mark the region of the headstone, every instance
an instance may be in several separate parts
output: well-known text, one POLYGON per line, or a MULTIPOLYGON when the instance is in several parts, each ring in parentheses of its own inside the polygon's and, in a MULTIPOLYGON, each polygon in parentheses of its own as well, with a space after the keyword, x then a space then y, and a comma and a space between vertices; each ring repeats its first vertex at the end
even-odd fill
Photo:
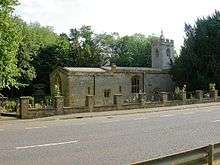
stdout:
POLYGON ((201 90, 196 90, 196 98, 200 100, 198 101, 202 101, 203 99, 203 91, 201 90))
POLYGON ((168 100, 168 93, 166 92, 160 92, 161 97, 161 101, 164 103, 166 103, 168 100))
POLYGON ((186 91, 182 91, 181 93, 182 99, 182 101, 186 101, 187 97, 186 96, 186 91))

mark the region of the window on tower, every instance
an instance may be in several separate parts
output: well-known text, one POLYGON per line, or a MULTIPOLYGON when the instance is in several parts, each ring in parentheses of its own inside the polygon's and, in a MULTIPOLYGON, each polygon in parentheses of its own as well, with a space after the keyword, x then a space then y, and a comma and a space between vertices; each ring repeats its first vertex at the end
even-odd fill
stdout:
POLYGON ((159 57, 159 51, 160 50, 156 49, 156 57, 159 57))
POLYGON ((170 48, 167 48, 166 53, 169 58, 171 57, 171 53, 170 48))

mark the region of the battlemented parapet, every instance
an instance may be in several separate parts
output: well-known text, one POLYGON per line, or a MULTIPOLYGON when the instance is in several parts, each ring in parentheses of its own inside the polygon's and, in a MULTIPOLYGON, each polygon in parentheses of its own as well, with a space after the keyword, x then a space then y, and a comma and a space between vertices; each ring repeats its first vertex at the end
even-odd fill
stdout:
POLYGON ((174 60, 174 41, 169 39, 165 39, 165 36, 164 38, 163 34, 162 32, 160 38, 153 43, 152 48, 152 53, 151 51, 152 59, 152 68, 163 69, 163 70, 168 69, 170 69, 172 64, 174 60))

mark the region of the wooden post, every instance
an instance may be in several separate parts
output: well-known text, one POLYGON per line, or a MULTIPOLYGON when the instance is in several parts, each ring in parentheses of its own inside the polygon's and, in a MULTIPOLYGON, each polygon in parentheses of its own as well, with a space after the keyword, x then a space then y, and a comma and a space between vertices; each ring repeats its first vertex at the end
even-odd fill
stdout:
POLYGON ((213 157, 214 153, 213 155, 214 147, 214 146, 210 144, 208 147, 208 165, 213 165, 214 155, 213 157))

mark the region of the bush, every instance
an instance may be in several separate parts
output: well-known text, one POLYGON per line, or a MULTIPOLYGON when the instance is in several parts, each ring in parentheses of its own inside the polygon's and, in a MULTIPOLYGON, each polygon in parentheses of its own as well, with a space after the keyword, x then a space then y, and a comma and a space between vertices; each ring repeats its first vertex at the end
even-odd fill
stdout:
POLYGON ((46 106, 48 106, 52 105, 52 97, 50 96, 46 96, 45 99, 46 106))
POLYGON ((181 91, 179 87, 176 87, 174 93, 174 98, 177 100, 181 100, 182 95, 181 91))
POLYGON ((14 100, 6 100, 3 104, 1 108, 0 109, 1 112, 12 112, 16 111, 17 107, 17 102, 14 100))
POLYGON ((34 97, 29 96, 29 105, 33 107, 34 107, 35 103, 34 97))
POLYGON ((209 90, 211 91, 215 91, 216 84, 214 83, 209 83, 209 90))

